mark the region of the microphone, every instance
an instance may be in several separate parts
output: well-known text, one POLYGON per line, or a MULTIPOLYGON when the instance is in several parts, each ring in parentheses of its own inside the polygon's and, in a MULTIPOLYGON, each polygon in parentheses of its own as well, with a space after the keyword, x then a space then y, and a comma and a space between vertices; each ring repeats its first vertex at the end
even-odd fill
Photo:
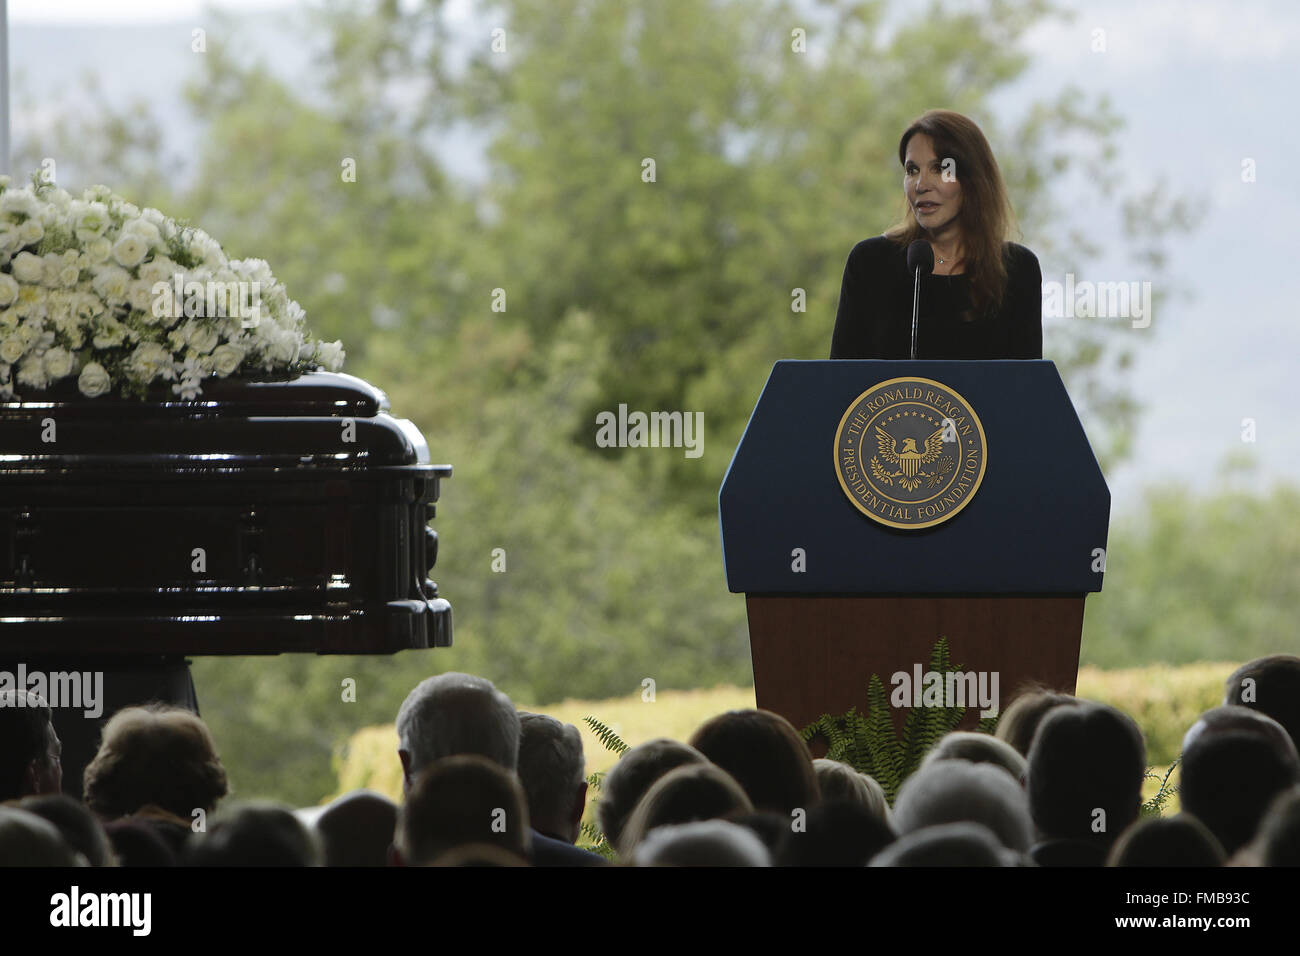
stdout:
POLYGON ((907 248, 907 269, 914 273, 914 293, 912 315, 911 359, 916 360, 918 327, 920 282, 922 274, 927 275, 933 273, 934 261, 933 247, 925 240, 919 239, 912 242, 907 248))

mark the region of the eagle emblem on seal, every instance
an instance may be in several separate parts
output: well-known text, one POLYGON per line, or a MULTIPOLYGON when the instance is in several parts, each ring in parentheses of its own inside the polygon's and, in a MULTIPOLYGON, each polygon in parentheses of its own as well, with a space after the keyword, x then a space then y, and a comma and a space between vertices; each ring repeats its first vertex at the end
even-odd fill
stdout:
POLYGON ((897 441, 877 424, 875 428, 878 450, 878 455, 871 458, 872 476, 884 484, 892 486, 894 479, 898 480, 900 486, 907 491, 914 491, 926 479, 932 484, 941 479, 942 474, 952 470, 951 462, 945 462, 947 469, 925 472, 923 467, 934 463, 943 454, 944 428, 940 427, 924 439, 924 450, 917 448, 917 439, 910 437, 902 439, 902 448, 898 449, 897 441), (893 471, 887 470, 886 466, 894 467, 893 471))

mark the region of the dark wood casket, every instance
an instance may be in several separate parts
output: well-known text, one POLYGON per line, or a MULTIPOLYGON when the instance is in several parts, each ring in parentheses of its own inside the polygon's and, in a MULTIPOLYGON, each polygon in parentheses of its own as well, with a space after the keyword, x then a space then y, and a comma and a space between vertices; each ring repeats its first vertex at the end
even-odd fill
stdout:
POLYGON ((284 652, 379 653, 452 644, 452 612, 427 575, 436 561, 437 537, 429 525, 449 465, 430 464, 426 443, 413 423, 391 417, 385 393, 352 375, 316 372, 279 380, 208 380, 197 401, 181 401, 164 385, 143 399, 81 397, 72 381, 0 406, 0 659, 172 655, 270 654, 284 652))

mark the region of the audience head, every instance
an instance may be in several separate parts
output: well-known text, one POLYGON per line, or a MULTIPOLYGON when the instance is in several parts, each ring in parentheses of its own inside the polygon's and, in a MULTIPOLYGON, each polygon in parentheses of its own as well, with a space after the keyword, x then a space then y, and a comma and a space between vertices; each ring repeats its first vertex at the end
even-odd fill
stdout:
POLYGON ((1107 865, 1117 867, 1215 867, 1223 865, 1226 855, 1220 843, 1202 823, 1190 815, 1183 813, 1168 818, 1154 817, 1145 819, 1128 828, 1115 843, 1111 850, 1107 865))
POLYGON ((142 707, 127 707, 115 714, 103 728, 99 750, 84 772, 85 804, 103 819, 109 820, 134 813, 147 805, 155 805, 183 821, 192 821, 195 809, 210 814, 220 799, 228 793, 227 777, 206 724, 191 711, 153 703, 142 707))
POLYGON ((1272 800, 1300 781, 1300 762, 1294 744, 1279 723, 1259 712, 1235 705, 1217 708, 1203 714, 1184 737, 1179 795, 1182 809, 1200 819, 1218 839, 1230 856, 1252 839, 1272 800))
POLYGON ((818 782, 820 797, 823 802, 846 801, 858 803, 883 822, 892 825, 892 810, 883 789, 875 779, 840 761, 817 757, 813 763, 818 782))
POLYGON ((824 800, 808 811, 802 827, 797 829, 789 825, 777 856, 778 864, 782 866, 811 867, 846 867, 865 866, 869 860, 895 840, 895 834, 890 826, 858 801, 824 800))
POLYGON ((1259 829, 1252 848, 1254 859, 1257 865, 1271 867, 1300 867, 1300 787, 1294 787, 1285 791, 1274 800, 1259 829))
POLYGON ((417 776, 398 815, 395 846, 400 862, 408 866, 430 865, 450 850, 469 844, 485 844, 498 847, 526 860, 531 852, 530 824, 525 795, 516 775, 498 762, 479 755, 464 755, 442 758, 417 776))
POLYGON ((971 822, 982 824, 995 834, 1005 847, 1021 853, 1028 851, 1033 841, 1033 830, 1024 789, 999 766, 972 763, 962 760, 944 760, 919 768, 903 783, 895 803, 894 820, 901 835, 946 823, 971 822))
POLYGON ((398 811, 395 803, 386 797, 369 790, 356 790, 341 796, 329 804, 316 818, 314 826, 322 845, 324 865, 328 867, 386 867, 395 832, 398 811))
POLYGON ((1276 720, 1287 732, 1295 746, 1300 750, 1300 657, 1289 655, 1270 655, 1250 662, 1237 669, 1225 682, 1224 706, 1239 705, 1258 711, 1276 720))
POLYGON ((1042 720, 1030 749, 1026 785, 1033 822, 1043 840, 1076 840, 1107 849, 1121 833, 1137 819, 1141 804, 1141 790, 1146 771, 1145 743, 1136 722, 1111 706, 1079 700, 1066 706, 1054 707, 1042 720))
POLYGON ((124 817, 104 824, 104 828, 120 867, 160 867, 177 865, 177 854, 172 845, 146 820, 135 817, 124 817))
POLYGON ((751 812, 754 808, 740 785, 724 770, 710 763, 686 765, 670 771, 653 784, 639 803, 626 823, 617 848, 622 857, 628 858, 649 832, 659 826, 719 818, 751 812))
POLYGON ((1009 773, 1017 783, 1023 782, 1027 769, 1027 761, 1011 744, 985 733, 969 732, 953 732, 944 736, 924 757, 922 767, 941 760, 958 759, 974 763, 985 763, 1000 767, 1009 773))
POLYGON ((206 867, 308 867, 321 865, 322 855, 318 838, 298 820, 291 808, 270 801, 248 801, 226 809, 213 820, 206 833, 198 834, 186 849, 185 858, 188 865, 206 867))
POLYGON ((755 808, 789 815, 795 809, 808 809, 818 801, 817 778, 807 746, 793 726, 785 718, 766 710, 733 710, 710 719, 695 732, 689 743, 733 777, 742 787, 755 808))
POLYGON ((65 844, 82 855, 90 866, 99 867, 115 865, 116 861, 106 833, 100 822, 81 802, 61 793, 25 797, 17 806, 50 821, 60 832, 65 844))
POLYGON ((695 822, 662 826, 649 833, 634 852, 633 861, 636 866, 703 867, 763 867, 772 865, 769 851, 760 838, 748 828, 723 820, 706 820, 695 822))
POLYGON ((610 845, 616 847, 620 845, 623 830, 633 810, 653 784, 666 773, 683 765, 707 763, 707 758, 693 747, 667 738, 659 738, 633 747, 626 751, 603 778, 599 800, 595 806, 601 829, 610 845))
POLYGON ((1034 736, 1044 717, 1057 707, 1077 702, 1073 695, 1051 690, 1031 683, 1019 691, 1013 701, 1002 712, 993 736, 1008 743, 1027 760, 1034 736))
POLYGON ((35 794, 59 793, 62 787, 61 744, 53 726, 51 709, 40 696, 24 689, 0 691, 0 802, 35 794))
POLYGON ((13 805, 1 805, 0 810, 0 867, 13 866, 53 867, 86 866, 88 861, 66 843, 58 828, 47 819, 13 805))
POLYGON ((1020 865, 1020 858, 1001 844, 993 832, 981 824, 969 822, 956 822, 929 827, 906 834, 874 856, 868 865, 872 867, 982 867, 1015 866, 1020 865))
POLYGON ((526 796, 532 828, 538 832, 567 843, 576 843, 585 806, 587 787, 582 740, 577 728, 546 715, 520 712, 520 736, 517 772, 526 796))
POLYGON ((418 774, 442 758, 464 755, 480 755, 511 771, 517 768, 520 732, 519 716, 509 698, 486 679, 458 672, 450 672, 425 679, 410 692, 398 711, 396 726, 404 775, 404 790, 409 790, 418 774))

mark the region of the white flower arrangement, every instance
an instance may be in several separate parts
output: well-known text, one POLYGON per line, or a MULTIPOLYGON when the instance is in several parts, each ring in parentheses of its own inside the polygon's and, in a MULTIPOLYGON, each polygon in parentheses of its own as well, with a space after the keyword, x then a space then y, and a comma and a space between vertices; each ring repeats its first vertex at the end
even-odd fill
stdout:
POLYGON ((204 379, 341 368, 345 354, 340 343, 315 341, 305 330, 305 314, 260 259, 228 260, 219 243, 201 229, 184 225, 152 208, 140 209, 101 185, 88 188, 79 199, 36 175, 31 186, 14 187, 8 176, 0 176, 0 401, 19 399, 16 388, 44 389, 61 380, 74 378, 81 394, 93 398, 117 389, 121 394, 143 396, 153 382, 172 382, 173 393, 188 401, 199 396, 204 379))

